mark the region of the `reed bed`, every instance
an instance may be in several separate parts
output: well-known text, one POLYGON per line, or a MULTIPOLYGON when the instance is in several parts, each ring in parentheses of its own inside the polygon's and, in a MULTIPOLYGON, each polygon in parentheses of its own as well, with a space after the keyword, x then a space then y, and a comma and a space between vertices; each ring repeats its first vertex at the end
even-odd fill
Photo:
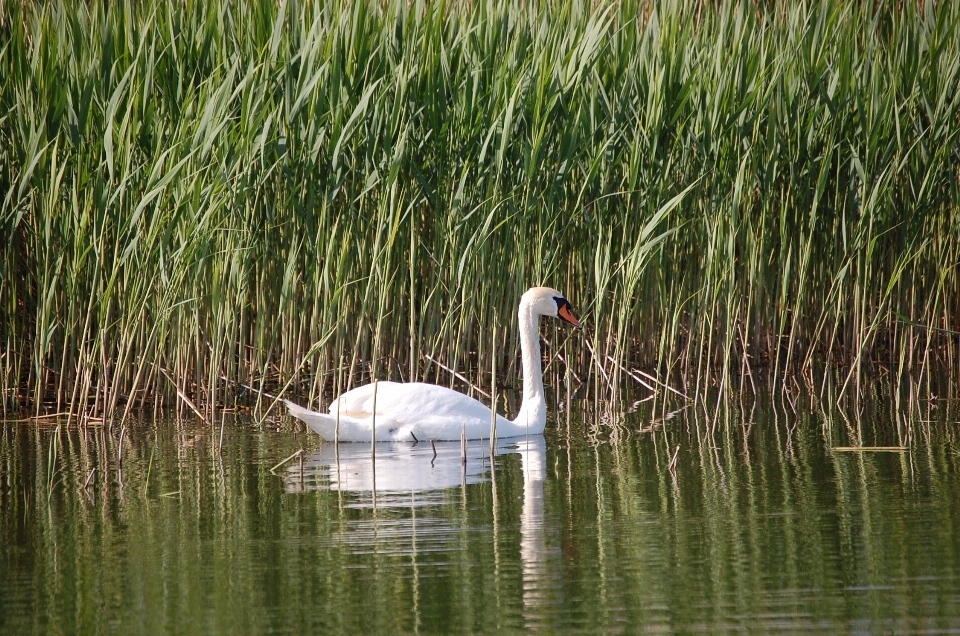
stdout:
POLYGON ((556 387, 568 376, 596 395, 613 398, 625 373, 641 368, 694 397, 713 387, 748 387, 755 376, 839 374, 842 394, 879 363, 899 375, 960 367, 958 271, 960 260, 960 5, 950 2, 806 3, 592 2, 215 2, 54 2, 0 3, 0 376, 3 408, 120 419, 138 410, 176 405, 210 414, 235 400, 235 380, 283 390, 323 406, 335 388, 375 377, 490 386, 490 369, 515 378, 517 366, 516 302, 527 286, 546 283, 566 292, 588 327, 582 338, 547 329, 544 361, 556 387))

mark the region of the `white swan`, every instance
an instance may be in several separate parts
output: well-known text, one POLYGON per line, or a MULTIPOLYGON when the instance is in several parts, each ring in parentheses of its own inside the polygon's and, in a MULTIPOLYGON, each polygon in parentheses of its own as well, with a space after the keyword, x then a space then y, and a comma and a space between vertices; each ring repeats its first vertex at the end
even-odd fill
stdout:
MULTIPOLYGON (((480 402, 448 388, 424 383, 400 383, 383 381, 352 389, 330 404, 329 414, 311 411, 284 399, 290 413, 304 422, 315 432, 328 441, 334 441, 339 410, 339 442, 370 442, 371 426, 376 425, 376 441, 459 440, 464 426, 468 440, 490 437, 491 410, 480 402), (372 413, 376 389, 376 418, 372 413)), ((505 437, 542 434, 546 422, 546 407, 542 376, 538 328, 540 315, 557 317, 579 329, 581 325, 574 316, 569 303, 559 291, 544 287, 535 287, 522 294, 518 312, 523 370, 523 401, 517 418, 513 422, 497 414, 496 437, 505 437)))

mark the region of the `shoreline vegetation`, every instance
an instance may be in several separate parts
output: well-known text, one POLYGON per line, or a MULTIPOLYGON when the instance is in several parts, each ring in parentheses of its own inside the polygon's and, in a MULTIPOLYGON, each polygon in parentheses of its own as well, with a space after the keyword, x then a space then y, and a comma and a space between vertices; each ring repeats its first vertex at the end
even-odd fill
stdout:
POLYGON ((850 395, 879 364, 896 378, 960 372, 960 2, 790 3, 616 2, 443 2, 165 1, 98 3, 57 1, 0 3, 0 402, 4 413, 69 413, 73 421, 123 418, 156 408, 194 409, 208 416, 236 401, 236 381, 325 406, 335 389, 374 378, 491 387, 490 369, 515 378, 519 353, 514 312, 519 295, 534 283, 552 285, 567 294, 587 329, 580 337, 550 327, 544 332, 546 381, 613 400, 622 379, 653 376, 690 398, 767 379, 838 377, 837 393, 850 395))

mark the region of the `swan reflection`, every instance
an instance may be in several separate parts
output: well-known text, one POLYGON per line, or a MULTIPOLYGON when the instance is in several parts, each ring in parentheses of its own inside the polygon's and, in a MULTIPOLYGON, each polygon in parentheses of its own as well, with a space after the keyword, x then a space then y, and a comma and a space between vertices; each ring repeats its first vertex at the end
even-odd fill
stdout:
POLYGON ((524 617, 528 627, 537 620, 537 615, 533 610, 540 608, 546 600, 544 586, 550 580, 546 572, 546 556, 544 544, 544 481, 546 477, 546 457, 543 437, 539 438, 519 447, 514 452, 520 453, 523 472, 523 504, 520 527, 521 536, 520 551, 522 570, 524 617))
MULTIPOLYGON (((494 480, 499 484, 517 473, 504 470, 503 459, 496 461, 496 471, 491 471, 488 441, 474 441, 467 444, 467 459, 465 467, 461 464, 460 442, 436 442, 436 457, 430 443, 378 443, 373 463, 369 444, 325 444, 318 452, 305 456, 302 471, 298 463, 288 467, 286 475, 286 491, 331 490, 355 495, 344 499, 344 507, 398 510, 409 509, 410 514, 353 521, 337 539, 354 551, 409 555, 414 566, 424 552, 439 552, 465 549, 462 542, 466 508, 460 521, 447 515, 416 512, 423 506, 460 506, 467 500, 448 496, 451 490, 494 480)), ((546 451, 543 436, 536 436, 499 439, 495 449, 496 456, 520 455, 523 485, 520 515, 520 560, 525 621, 534 621, 549 579, 544 550, 544 481, 546 477, 546 451)), ((510 532, 494 509, 493 520, 494 551, 499 552, 498 536, 510 532)), ((509 503, 500 501, 501 510, 509 503)), ((493 490, 495 500, 498 485, 493 490)))
MULTIPOLYGON (((489 441, 485 440, 467 441, 466 466, 461 465, 461 442, 414 443, 377 443, 375 462, 371 460, 370 444, 324 444, 319 451, 304 456, 302 472, 299 463, 288 463, 285 479, 287 493, 308 490, 331 490, 369 495, 376 491, 378 506, 382 495, 421 493, 425 495, 460 486, 490 481, 489 441)), ((527 482, 540 483, 540 495, 525 496, 524 511, 531 505, 538 506, 542 515, 542 481, 544 477, 545 447, 543 436, 535 436, 498 439, 495 450, 497 456, 520 454, 527 495, 527 482), (528 503, 530 499, 539 500, 539 504, 528 503)), ((400 507, 409 506, 410 498, 400 498, 400 507)))

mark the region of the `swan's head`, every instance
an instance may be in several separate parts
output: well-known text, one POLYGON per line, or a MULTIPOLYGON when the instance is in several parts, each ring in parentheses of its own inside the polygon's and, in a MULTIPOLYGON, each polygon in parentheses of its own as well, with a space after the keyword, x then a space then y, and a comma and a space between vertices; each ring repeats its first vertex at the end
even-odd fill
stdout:
POLYGON ((578 329, 582 329, 581 323, 575 318, 569 301, 557 290, 546 287, 534 287, 525 292, 521 299, 521 306, 529 307, 536 314, 558 318, 578 329))

